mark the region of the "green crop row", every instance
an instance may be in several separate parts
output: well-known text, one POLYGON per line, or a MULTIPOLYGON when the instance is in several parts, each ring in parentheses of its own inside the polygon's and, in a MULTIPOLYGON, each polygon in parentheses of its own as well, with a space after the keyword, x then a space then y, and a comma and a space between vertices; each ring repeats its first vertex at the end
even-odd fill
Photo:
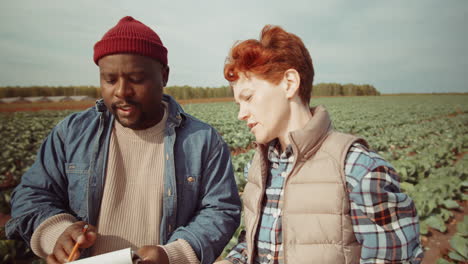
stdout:
MULTIPOLYGON (((446 228, 446 222, 451 218, 453 210, 459 210, 459 201, 467 200, 467 178, 468 158, 465 154, 468 150, 468 95, 463 95, 424 95, 420 96, 390 96, 368 97, 326 98, 313 99, 311 105, 324 105, 330 113, 336 130, 361 136, 368 140, 370 146, 386 159, 390 161, 400 175, 402 190, 410 194, 415 202, 421 222, 421 233, 427 234, 431 228, 444 232, 446 228)), ((2 193, 0 197, 0 213, 9 213, 9 200, 12 187, 16 185, 25 171, 31 166, 35 158, 37 149, 55 124, 72 111, 41 111, 0 114, 0 144, 4 147, 0 157, 0 186, 2 193)), ((245 123, 237 119, 238 106, 231 102, 223 103, 195 104, 185 105, 184 109, 190 114, 212 125, 222 136, 234 153, 242 153, 232 157, 238 191, 242 192, 245 184, 244 169, 255 152, 251 148, 254 137, 249 131, 245 123)), ((1 253, 3 248, 25 247, 18 242, 1 242, 0 247, 0 260, 4 257, 1 253)), ((240 230, 236 234, 226 249, 233 245, 240 230)), ((465 253, 456 251, 458 255, 465 253)))

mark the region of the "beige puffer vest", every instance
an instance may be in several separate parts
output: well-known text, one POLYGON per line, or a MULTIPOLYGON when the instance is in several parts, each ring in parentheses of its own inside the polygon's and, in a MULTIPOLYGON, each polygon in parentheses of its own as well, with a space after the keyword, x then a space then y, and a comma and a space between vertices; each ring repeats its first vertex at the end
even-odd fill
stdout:
MULTIPOLYGON (((323 107, 319 106, 312 110, 313 117, 303 130, 293 132, 289 135, 295 159, 292 171, 287 177, 284 190, 282 215, 284 262, 289 264, 312 263, 324 264, 359 263, 361 249, 355 238, 349 213, 350 209, 344 171, 344 164, 347 152, 352 144, 357 141, 367 146, 365 141, 353 136, 332 131, 329 115, 323 107)), ((247 244, 249 255, 249 264, 254 259, 255 237, 259 223, 262 201, 265 191, 266 178, 268 174, 267 147, 259 144, 248 175, 248 181, 243 192, 244 214, 247 244)))

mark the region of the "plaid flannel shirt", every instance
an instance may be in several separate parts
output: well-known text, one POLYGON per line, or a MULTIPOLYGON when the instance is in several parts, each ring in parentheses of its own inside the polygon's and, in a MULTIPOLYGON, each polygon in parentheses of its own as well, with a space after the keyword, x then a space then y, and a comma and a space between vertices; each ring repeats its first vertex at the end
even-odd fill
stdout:
MULTIPOLYGON (((361 144, 354 143, 348 152, 345 163, 345 172, 350 204, 353 230, 357 240, 362 245, 360 263, 401 263, 416 264, 422 262, 423 252, 419 239, 419 225, 415 207, 410 197, 400 191, 398 176, 391 165, 374 152, 370 151, 361 144)), ((268 156, 270 167, 259 225, 256 238, 256 251, 254 263, 268 263, 279 264, 283 263, 282 227, 281 214, 283 190, 285 177, 289 174, 292 168, 294 158, 291 145, 282 154, 278 153, 277 147, 278 141, 276 140, 269 144, 268 156)), ((235 264, 247 263, 247 247, 245 241, 240 241, 225 258, 235 264)))

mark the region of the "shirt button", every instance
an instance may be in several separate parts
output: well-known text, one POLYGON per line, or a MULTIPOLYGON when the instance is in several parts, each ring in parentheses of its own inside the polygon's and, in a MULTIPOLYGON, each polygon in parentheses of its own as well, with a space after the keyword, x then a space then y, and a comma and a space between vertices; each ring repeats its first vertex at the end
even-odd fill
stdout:
POLYGON ((268 254, 267 257, 268 260, 271 260, 272 259, 272 255, 270 254, 268 254))
POLYGON ((287 173, 286 172, 282 172, 281 175, 282 177, 286 177, 287 175, 287 173))
POLYGON ((196 180, 192 177, 188 177, 187 180, 189 182, 193 182, 196 180))

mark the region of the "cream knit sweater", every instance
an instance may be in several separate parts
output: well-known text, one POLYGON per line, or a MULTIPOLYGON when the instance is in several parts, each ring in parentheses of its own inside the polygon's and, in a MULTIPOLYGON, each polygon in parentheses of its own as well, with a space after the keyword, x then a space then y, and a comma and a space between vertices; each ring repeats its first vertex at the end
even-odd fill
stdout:
MULTIPOLYGON (((129 247, 135 250, 146 245, 159 245, 159 231, 162 213, 163 201, 164 171, 164 133, 167 116, 167 110, 163 118, 157 125, 144 130, 134 130, 123 127, 120 123, 115 122, 111 137, 104 190, 97 227, 98 237, 91 251, 92 255, 96 255, 129 247)), ((52 252, 55 243, 62 232, 76 220, 73 216, 66 214, 61 214, 52 217, 43 222, 34 232, 31 241, 31 246, 35 254, 43 258, 52 252)), ((178 240, 163 246, 169 257, 170 263, 199 263, 195 253, 189 244, 184 240, 178 240)))

